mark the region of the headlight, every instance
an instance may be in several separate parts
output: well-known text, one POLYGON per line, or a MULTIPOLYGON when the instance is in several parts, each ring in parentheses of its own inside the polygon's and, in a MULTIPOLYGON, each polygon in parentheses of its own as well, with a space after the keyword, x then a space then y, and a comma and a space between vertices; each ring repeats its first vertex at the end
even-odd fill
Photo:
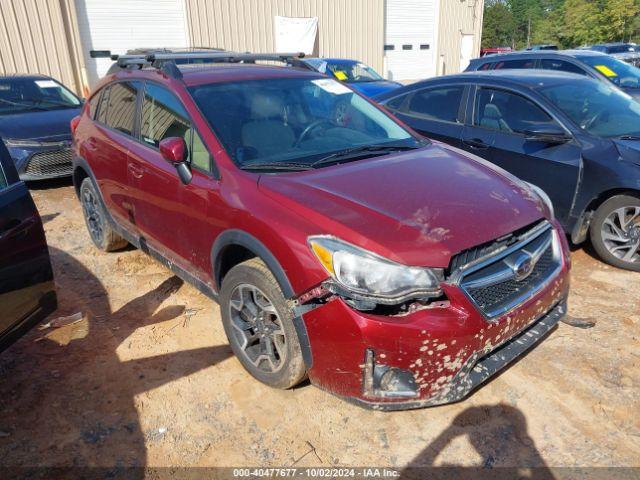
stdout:
POLYGON ((435 297, 441 295, 440 282, 443 276, 443 270, 418 267, 409 267, 384 258, 376 254, 329 236, 314 236, 307 239, 310 247, 323 266, 338 284, 349 292, 369 298, 379 299, 384 303, 390 303, 394 301, 402 301, 411 297, 435 297))
POLYGON ((541 188, 529 182, 525 182, 536 194, 541 200, 548 208, 553 219, 555 217, 554 208, 550 198, 541 188))

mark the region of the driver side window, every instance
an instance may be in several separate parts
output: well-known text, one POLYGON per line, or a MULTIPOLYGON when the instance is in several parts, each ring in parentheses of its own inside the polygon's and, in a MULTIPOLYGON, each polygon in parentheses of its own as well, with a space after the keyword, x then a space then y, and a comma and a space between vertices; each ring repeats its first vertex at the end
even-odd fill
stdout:
POLYGON ((187 160, 191 165, 207 172, 211 171, 211 157, 202 140, 193 126, 188 114, 177 97, 164 88, 152 83, 146 83, 140 128, 140 134, 142 142, 154 148, 158 148, 161 140, 171 137, 179 137, 184 139, 188 150, 188 156, 187 160))
POLYGON ((481 88, 476 95, 473 122, 475 126, 508 133, 522 133, 530 127, 546 123, 555 124, 554 120, 544 111, 531 101, 519 95, 499 90, 481 88))

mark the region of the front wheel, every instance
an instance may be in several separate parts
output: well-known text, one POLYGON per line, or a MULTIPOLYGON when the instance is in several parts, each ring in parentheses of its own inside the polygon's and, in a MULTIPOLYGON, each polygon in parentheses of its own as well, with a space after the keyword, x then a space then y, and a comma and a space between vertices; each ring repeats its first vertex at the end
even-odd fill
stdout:
POLYGON ((616 267, 634 271, 640 271, 640 198, 627 195, 620 195, 611 198, 604 202, 595 212, 590 229, 590 236, 594 248, 604 261, 616 267))
POLYGON ((300 345, 293 321, 294 316, 275 278, 268 268, 260 259, 254 258, 240 264, 231 269, 223 280, 220 293, 221 314, 225 331, 232 350, 247 371, 258 380, 272 387, 287 389, 297 385, 305 378, 306 372, 300 345))

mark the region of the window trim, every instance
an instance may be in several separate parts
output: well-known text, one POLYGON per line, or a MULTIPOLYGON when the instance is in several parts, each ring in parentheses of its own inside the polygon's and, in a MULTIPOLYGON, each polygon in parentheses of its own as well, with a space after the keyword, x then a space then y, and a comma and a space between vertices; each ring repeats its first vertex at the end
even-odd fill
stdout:
MULTIPOLYGON (((194 164, 190 161, 188 162, 191 169, 194 169, 206 176, 215 180, 220 180, 219 170, 215 161, 215 159, 198 128, 195 124, 192 117, 189 113, 182 100, 172 91, 165 85, 159 82, 145 79, 141 80, 143 84, 140 93, 140 98, 137 111, 138 136, 135 139, 137 143, 155 152, 159 152, 159 148, 151 145, 143 141, 141 137, 141 128, 142 110, 147 88, 147 84, 152 84, 165 90, 177 100, 184 110, 191 125, 191 128, 194 129, 200 138, 209 156, 209 170, 205 170, 194 164)), ((188 146, 189 152, 193 152, 193 135, 191 141, 191 145, 188 146)))
POLYGON ((476 101, 479 91, 483 89, 488 90, 494 90, 513 95, 518 96, 532 103, 546 114, 563 129, 573 140, 574 136, 571 130, 567 128, 561 120, 547 108, 534 99, 530 98, 519 92, 505 87, 488 84, 474 84, 474 89, 469 98, 471 101, 470 118, 470 122, 465 122, 465 125, 472 128, 477 128, 498 134, 515 135, 522 137, 526 137, 524 133, 512 131, 513 132, 505 132, 481 126, 482 125, 475 125, 476 101))

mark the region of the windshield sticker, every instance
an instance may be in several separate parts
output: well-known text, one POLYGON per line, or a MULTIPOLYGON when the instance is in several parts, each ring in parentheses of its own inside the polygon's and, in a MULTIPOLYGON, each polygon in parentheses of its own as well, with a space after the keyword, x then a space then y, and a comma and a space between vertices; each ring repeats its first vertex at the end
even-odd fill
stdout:
POLYGON ((331 79, 318 79, 311 82, 323 90, 327 92, 339 95, 347 93, 351 93, 351 90, 347 87, 331 79))
POLYGON ((36 80, 35 82, 38 87, 43 88, 55 88, 59 87, 57 83, 51 80, 36 80))
POLYGON ((604 65, 595 65, 595 68, 601 72, 603 74, 608 77, 615 77, 617 76, 616 72, 615 72, 606 66, 604 65))
POLYGON ((348 78, 344 71, 335 71, 334 74, 337 79, 341 81, 344 81, 348 78))

